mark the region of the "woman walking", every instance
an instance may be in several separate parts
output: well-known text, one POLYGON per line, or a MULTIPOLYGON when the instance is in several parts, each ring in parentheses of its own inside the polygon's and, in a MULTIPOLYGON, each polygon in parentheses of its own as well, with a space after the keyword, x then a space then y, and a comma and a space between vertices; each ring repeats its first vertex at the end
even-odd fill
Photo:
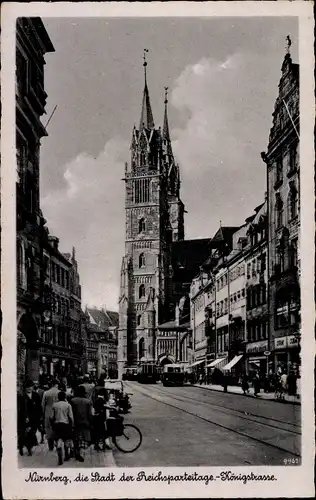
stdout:
POLYGON ((74 443, 75 459, 81 462, 84 462, 84 458, 81 454, 81 448, 87 448, 91 443, 92 412, 92 404, 90 400, 86 396, 85 386, 81 385, 76 388, 74 397, 72 398, 71 403, 72 408, 73 412, 74 422, 74 443))
POLYGON ((63 390, 58 393, 58 401, 52 405, 52 409, 51 422, 57 449, 58 461, 58 465, 62 465, 63 461, 63 443, 64 445, 64 457, 65 461, 69 460, 72 454, 72 430, 74 421, 72 408, 68 401, 66 401, 66 394, 63 390))

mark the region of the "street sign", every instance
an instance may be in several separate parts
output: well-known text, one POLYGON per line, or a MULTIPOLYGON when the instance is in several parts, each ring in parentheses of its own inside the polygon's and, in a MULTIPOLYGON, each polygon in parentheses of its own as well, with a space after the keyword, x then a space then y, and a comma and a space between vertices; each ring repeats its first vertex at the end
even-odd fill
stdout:
POLYGON ((268 356, 272 353, 269 351, 265 351, 264 354, 266 356, 268 356))

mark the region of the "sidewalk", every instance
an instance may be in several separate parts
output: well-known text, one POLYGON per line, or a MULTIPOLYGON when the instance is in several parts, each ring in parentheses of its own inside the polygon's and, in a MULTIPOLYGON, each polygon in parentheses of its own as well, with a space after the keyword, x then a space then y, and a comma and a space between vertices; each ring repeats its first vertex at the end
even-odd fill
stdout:
MULTIPOLYGON (((254 389, 250 388, 247 396, 252 398, 268 400, 279 402, 281 402, 274 397, 274 392, 268 393, 261 392, 256 396, 254 396, 254 389)), ((220 392, 224 392, 222 385, 206 384, 192 384, 196 387, 220 392)), ((298 387, 298 396, 291 396, 285 395, 283 402, 295 404, 301 404, 299 389, 298 387)), ((227 391, 228 393, 232 393, 240 395, 244 395, 241 387, 237 386, 228 386, 227 391)))
POLYGON ((105 452, 99 451, 95 451, 92 445, 81 453, 85 459, 82 463, 77 461, 73 458, 59 466, 57 464, 57 450, 49 451, 46 441, 44 444, 40 444, 33 448, 33 452, 32 456, 27 456, 27 451, 24 447, 24 455, 22 456, 18 455, 18 468, 56 468, 54 467, 62 468, 93 468, 116 467, 116 465, 112 450, 106 450, 105 452))

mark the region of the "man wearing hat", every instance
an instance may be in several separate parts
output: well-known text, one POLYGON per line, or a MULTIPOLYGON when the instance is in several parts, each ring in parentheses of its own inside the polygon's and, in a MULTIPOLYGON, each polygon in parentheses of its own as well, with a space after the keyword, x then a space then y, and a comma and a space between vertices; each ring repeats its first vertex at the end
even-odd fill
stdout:
POLYGON ((23 447, 26 446, 29 455, 32 455, 32 449, 37 443, 36 432, 40 424, 42 413, 41 405, 39 396, 33 389, 33 381, 29 380, 25 383, 23 395, 18 395, 18 446, 20 455, 23 455, 23 447))

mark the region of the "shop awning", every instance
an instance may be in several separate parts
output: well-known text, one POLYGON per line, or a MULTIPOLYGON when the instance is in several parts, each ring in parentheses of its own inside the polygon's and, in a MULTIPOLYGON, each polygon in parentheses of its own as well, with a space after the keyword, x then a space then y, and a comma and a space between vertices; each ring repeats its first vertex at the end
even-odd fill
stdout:
POLYGON ((205 361, 204 359, 202 360, 194 362, 191 366, 190 364, 190 367, 193 367, 206 362, 205 361))
POLYGON ((219 358, 214 360, 206 366, 208 367, 206 368, 211 368, 216 366, 220 363, 226 360, 228 358, 226 357, 221 357, 223 358, 219 358))
POLYGON ((223 370, 227 371, 231 370, 233 366, 234 366, 240 361, 243 356, 244 355, 240 355, 236 356, 226 365, 222 368, 223 370))

